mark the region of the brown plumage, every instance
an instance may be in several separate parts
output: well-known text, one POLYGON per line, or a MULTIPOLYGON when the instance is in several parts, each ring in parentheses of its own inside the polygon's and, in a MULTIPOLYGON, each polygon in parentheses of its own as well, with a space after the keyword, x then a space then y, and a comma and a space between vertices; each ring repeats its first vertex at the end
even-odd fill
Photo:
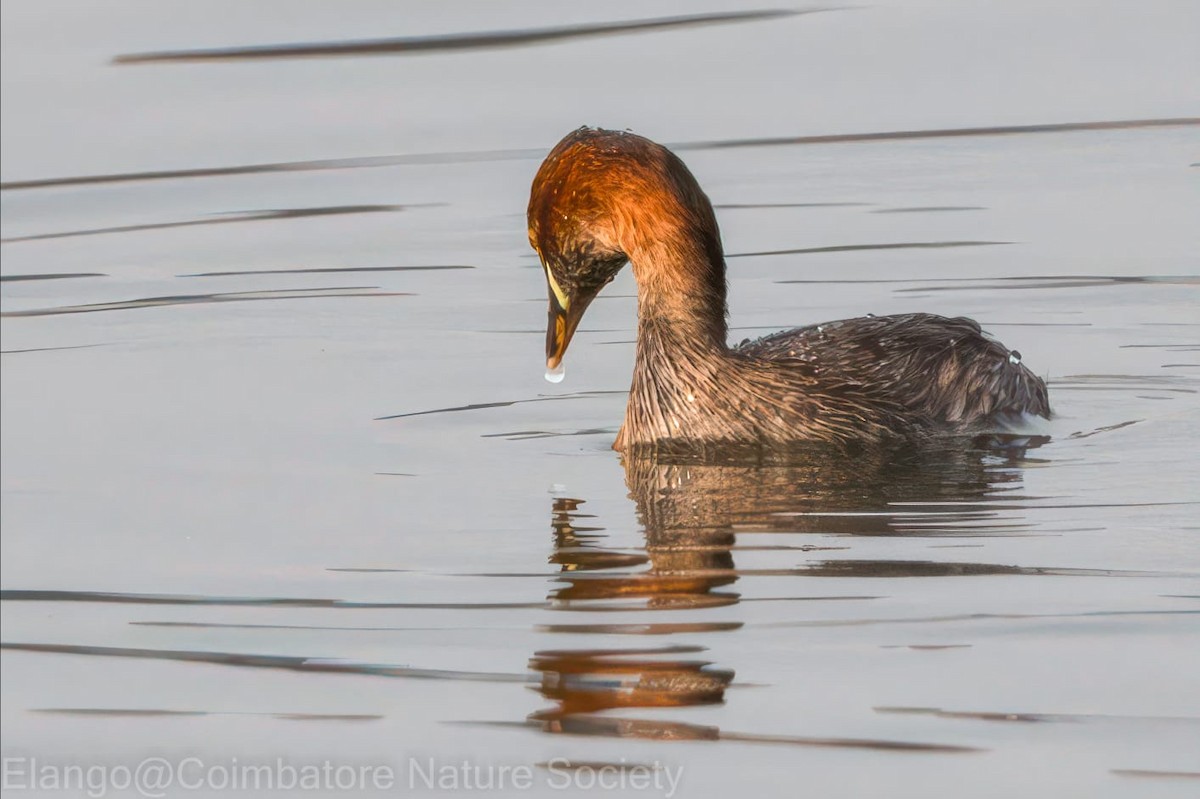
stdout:
POLYGON ((984 335, 974 320, 921 314, 855 318, 782 332, 732 348, 727 345, 725 262, 713 207, 684 163, 666 148, 634 134, 584 128, 567 135, 546 158, 533 183, 528 212, 530 242, 543 260, 550 294, 547 367, 557 367, 588 304, 628 260, 638 283, 638 330, 635 369, 624 423, 613 448, 620 450, 707 450, 728 445, 781 446, 816 442, 846 445, 919 440, 938 433, 970 433, 1020 413, 1049 417, 1046 385, 1020 362, 1020 356, 984 335))

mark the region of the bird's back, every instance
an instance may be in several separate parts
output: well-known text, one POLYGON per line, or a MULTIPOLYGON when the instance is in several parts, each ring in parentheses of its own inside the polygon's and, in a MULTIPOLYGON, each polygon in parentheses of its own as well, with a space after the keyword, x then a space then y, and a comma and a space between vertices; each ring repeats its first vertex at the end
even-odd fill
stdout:
POLYGON ((873 394, 886 397, 911 415, 948 431, 964 431, 983 427, 996 421, 1028 414, 1049 418, 1050 412, 1046 383, 1023 364, 1020 355, 987 336, 974 320, 925 314, 866 316, 786 331, 741 344, 734 352, 747 357, 778 362, 781 369, 790 361, 828 379, 871 387, 873 394))

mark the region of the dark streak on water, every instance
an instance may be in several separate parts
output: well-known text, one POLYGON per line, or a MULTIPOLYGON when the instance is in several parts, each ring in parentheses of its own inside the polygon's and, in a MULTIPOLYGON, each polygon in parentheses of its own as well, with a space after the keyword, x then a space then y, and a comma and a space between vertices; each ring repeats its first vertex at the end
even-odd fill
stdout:
POLYGON ((68 350, 83 349, 107 346, 104 344, 88 344, 84 345, 61 346, 6 350, 0 350, 0 354, 14 354, 68 350))
POLYGON ((183 274, 178 277, 213 277, 263 275, 361 273, 380 272, 415 271, 465 270, 477 268, 469 265, 416 265, 412 266, 362 267, 325 267, 270 270, 249 270, 219 271, 183 274))
POLYGON ((1164 573, 1101 569, 1089 569, 1054 567, 1026 567, 996 564, 951 562, 888 560, 824 560, 792 570, 778 570, 771 573, 837 577, 847 576, 880 578, 970 576, 987 575, 1023 575, 1084 576, 1102 577, 1123 576, 1165 576, 1164 573))
POLYGON ((975 622, 989 620, 1029 620, 1070 619, 1080 620, 1097 618, 1104 619, 1124 617, 1200 615, 1200 611, 1184 610, 1156 610, 1132 611, 1089 611, 1073 613, 1047 613, 1043 614, 1021 613, 976 613, 932 616, 822 620, 809 620, 770 622, 758 626, 772 628, 866 626, 904 624, 940 624, 948 622, 975 622))
POLYGON ((37 281, 97 277, 103 277, 108 276, 104 273, 82 272, 76 273, 52 273, 30 274, 0 275, 0 282, 37 281))
POLYGON ((258 713, 247 711, 217 711, 121 708, 31 708, 30 712, 60 715, 127 718, 148 717, 192 717, 215 716, 253 716, 284 720, 311 721, 372 721, 382 719, 386 716, 375 714, 280 713, 258 713))
POLYGON ((0 589, 0 601, 77 602, 160 605, 279 607, 304 608, 353 609, 532 609, 548 607, 546 602, 482 603, 423 603, 361 602, 316 598, 232 597, 51 590, 0 589))
POLYGON ((723 210, 758 209, 791 208, 814 208, 837 207, 865 206, 871 204, 860 202, 786 202, 782 203, 739 203, 713 204, 714 209, 723 210))
POLYGON ((148 620, 146 621, 129 621, 128 625, 161 628, 196 629, 235 629, 278 630, 330 631, 353 632, 446 632, 450 630, 459 631, 466 629, 483 629, 458 627, 454 628, 411 626, 371 626, 275 624, 188 622, 160 621, 148 620))
MULTIPOLYGON (((1025 276, 964 277, 881 279, 874 278, 856 279, 788 279, 775 282, 791 284, 902 284, 925 283, 953 283, 992 284, 996 285, 962 287, 967 288, 1032 288, 1055 287, 1080 287, 1106 285, 1125 285, 1146 283, 1168 285, 1187 285, 1200 284, 1200 276, 1188 275, 1158 275, 1136 276, 1110 275, 1029 275, 1025 276), (1019 283, 1023 285, 1013 286, 1008 283, 1019 283)), ((922 291, 945 290, 939 288, 915 287, 896 291, 922 291)))
POLYGON ((29 708, 29 712, 46 714, 65 715, 120 717, 204 716, 211 715, 206 711, 193 711, 162 709, 97 708, 29 708))
POLYGON ((662 769, 662 765, 656 762, 652 763, 642 763, 623 761, 569 761, 555 760, 535 763, 538 768, 556 771, 561 769, 567 771, 598 771, 603 769, 608 772, 642 772, 657 771, 662 769))
POLYGON ((206 218, 168 222, 118 226, 19 236, 0 239, 0 243, 12 243, 96 235, 244 222, 265 221, 337 215, 389 212, 396 212, 415 207, 428 207, 429 203, 416 205, 358 205, 306 208, 280 209, 226 213, 206 218))
POLYGON ((690 645, 684 644, 655 647, 631 648, 542 650, 535 653, 535 658, 547 659, 572 658, 620 658, 633 655, 662 654, 693 654, 706 651, 707 647, 699 645, 690 645))
POLYGON ((1126 421, 1101 427, 1087 432, 1077 431, 1069 435, 1068 438, 1073 440, 1087 438, 1095 435, 1129 427, 1145 420, 1128 420, 1126 421))
POLYGON ((1186 275, 1161 275, 1159 276, 1068 276, 1046 277, 1019 277, 1013 276, 997 278, 993 283, 958 286, 914 287, 898 289, 896 293, 974 290, 1050 289, 1057 288, 1077 288, 1122 285, 1200 285, 1200 276, 1186 275))
POLYGON ((370 664, 301 656, 287 656, 187 650, 175 650, 11 642, 2 642, 0 649, 29 652, 163 660, 258 668, 266 668, 315 673, 335 673, 423 679, 435 679, 522 683, 530 681, 524 674, 518 674, 422 669, 386 664, 370 664))
POLYGON ((990 327, 1022 327, 1039 328, 1062 327, 1069 327, 1086 328, 1095 326, 1090 322, 1004 322, 988 321, 985 326, 990 327))
POLYGON ((810 747, 846 748, 919 753, 977 753, 989 750, 968 746, 892 740, 771 735, 725 731, 717 727, 689 723, 627 718, 618 718, 586 714, 572 714, 567 716, 540 718, 532 718, 525 722, 460 722, 468 725, 507 728, 531 728, 563 735, 616 738, 636 738, 663 741, 730 741, 810 747))
MULTIPOLYGON (((687 574, 707 578, 765 576, 900 578, 905 577, 938 577, 995 575, 1116 577, 1143 577, 1185 576, 1171 573, 1053 567, 1025 567, 996 564, 956 562, 887 560, 825 560, 794 568, 754 569, 691 569, 687 574)), ((574 574, 569 579, 573 584, 592 580, 605 581, 617 576, 627 585, 633 585, 640 581, 652 582, 656 577, 651 574, 615 574, 607 572, 602 575, 574 574)), ((512 573, 484 572, 457 575, 463 576, 498 578, 545 578, 543 573, 512 573)), ((833 600, 875 598, 871 597, 835 597, 803 597, 807 599, 833 600)))
MULTIPOLYGON (((1050 385, 1057 391, 1137 392, 1151 389, 1162 392, 1184 394, 1197 394, 1197 389, 1187 387, 1196 384, 1196 378, 1177 375, 1069 375, 1051 381, 1050 385)), ((1116 429, 1141 420, 1126 420, 1122 422, 1097 428, 1086 435, 1092 435, 1116 429)))
POLYGON ((467 152, 448 152, 324 159, 217 167, 151 171, 128 173, 116 173, 1 182, 0 190, 23 190, 66 186, 232 176, 256 174, 372 168, 404 165, 447 164, 513 160, 529 160, 543 156, 545 150, 532 148, 467 152))
POLYGON ((1099 721, 1162 722, 1200 724, 1200 717, 1178 716, 1156 716, 1093 714, 1079 714, 979 711, 953 711, 940 708, 927 707, 879 706, 874 708, 875 712, 889 714, 926 715, 942 718, 1010 722, 1060 722, 1073 723, 1099 721))
POLYGON ((1142 778, 1177 779, 1200 779, 1200 771, 1191 772, 1138 769, 1111 769, 1110 773, 1118 776, 1142 778))
POLYGON ((396 55, 538 45, 577 39, 677 28, 773 19, 833 9, 809 9, 805 10, 761 10, 719 13, 543 28, 332 42, 317 42, 127 54, 114 57, 114 64, 278 59, 308 57, 396 55))
POLYGON ((333 714, 311 713, 280 713, 276 714, 269 714, 272 719, 294 721, 374 721, 385 717, 379 714, 333 714))
POLYGON ((808 136, 752 138, 708 141, 674 145, 674 149, 717 149, 806 144, 820 144, 917 139, 948 138, 1085 131, 1194 126, 1200 126, 1200 117, 1169 118, 1102 121, 960 128, 931 129, 850 134, 839 134, 808 136))
POLYGON ((284 289, 268 291, 162 296, 123 301, 65 306, 19 311, 8 311, 0 313, 0 317, 30 317, 171 306, 255 301, 355 297, 382 297, 415 296, 406 292, 385 292, 376 287, 336 287, 315 289, 284 289))
POLYGON ((874 210, 870 213, 883 214, 908 213, 945 212, 987 210, 982 206, 915 206, 913 207, 899 207, 874 210))
MULTIPOLYGON (((911 242, 824 246, 820 247, 797 248, 726 254, 727 259, 733 258, 801 254, 814 254, 876 250, 907 249, 927 249, 986 246, 1010 244, 1013 242, 989 241, 942 241, 940 242, 911 242)), ((791 281, 775 281, 784 284, 791 281)))
POLYGON ((518 400, 478 403, 466 405, 389 415, 375 418, 375 422, 435 414, 459 412, 512 406, 517 404, 575 399, 598 395, 627 393, 618 391, 588 391, 569 394, 537 397, 518 400))
MULTIPOLYGON (((0 190, 18 190, 80 185, 300 171, 371 168, 405 165, 541 159, 548 147, 533 148, 460 151, 338 158, 215 167, 58 177, 0 182, 0 190)), ((1048 124, 1019 126, 897 131, 731 140, 668 144, 675 150, 747 147, 786 144, 795 145, 864 142, 897 139, 914 139, 1022 134, 1190 126, 1200 125, 1200 118, 1172 118, 1048 124)))
MULTIPOLYGON (((998 500, 990 504, 990 508, 1001 509, 1058 508, 1062 509, 1071 508, 1105 508, 1118 507, 1122 508, 1141 507, 1158 507, 1200 504, 1192 501, 1104 503, 1058 504, 1039 503, 1023 504, 1005 504, 998 500)), ((812 512, 789 512, 785 511, 776 515, 782 516, 833 517, 847 515, 835 511, 825 512, 820 511, 812 512)), ((882 514, 900 517, 912 514, 903 510, 882 514)), ((935 515, 925 512, 918 515, 928 516, 935 515)), ((1029 497, 1025 499, 1033 500, 1037 497, 1029 497)), ((874 512, 866 515, 880 515, 874 512)), ((1104 432, 1103 428, 1096 432, 1104 432)), ((848 515, 863 515, 852 513, 848 515)))
POLYGON ((511 441, 519 441, 535 439, 565 437, 572 437, 608 434, 606 435, 615 435, 618 429, 610 427, 602 427, 600 428, 591 428, 569 431, 555 431, 533 430, 482 434, 481 438, 501 438, 511 441))
POLYGON ((598 624, 550 624, 538 625, 536 629, 543 632, 552 633, 618 635, 669 635, 687 633, 720 632, 736 630, 745 626, 745 622, 733 621, 731 622, 654 623, 598 624))

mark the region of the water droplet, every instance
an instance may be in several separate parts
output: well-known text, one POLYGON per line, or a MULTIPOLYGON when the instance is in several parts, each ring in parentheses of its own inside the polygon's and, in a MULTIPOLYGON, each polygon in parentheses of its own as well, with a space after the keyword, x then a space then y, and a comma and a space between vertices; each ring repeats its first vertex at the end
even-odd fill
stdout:
POLYGON ((1015 365, 1020 365, 1022 357, 1020 351, 1015 350, 1010 351, 1008 360, 1010 364, 1015 365))
POLYGON ((876 315, 873 313, 867 313, 866 316, 868 318, 876 318, 876 315))
POLYGON ((547 368, 545 375, 545 380, 553 384, 557 384, 562 382, 565 377, 565 366, 561 361, 555 368, 547 368))

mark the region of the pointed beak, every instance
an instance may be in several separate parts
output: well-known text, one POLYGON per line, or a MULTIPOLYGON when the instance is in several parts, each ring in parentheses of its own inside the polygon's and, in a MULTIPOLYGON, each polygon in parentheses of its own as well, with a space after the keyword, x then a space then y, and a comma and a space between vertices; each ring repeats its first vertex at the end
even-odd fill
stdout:
POLYGON ((564 292, 549 269, 545 269, 549 293, 549 303, 546 342, 547 369, 556 369, 560 366, 568 345, 577 327, 586 303, 582 303, 573 308, 571 297, 564 292))

